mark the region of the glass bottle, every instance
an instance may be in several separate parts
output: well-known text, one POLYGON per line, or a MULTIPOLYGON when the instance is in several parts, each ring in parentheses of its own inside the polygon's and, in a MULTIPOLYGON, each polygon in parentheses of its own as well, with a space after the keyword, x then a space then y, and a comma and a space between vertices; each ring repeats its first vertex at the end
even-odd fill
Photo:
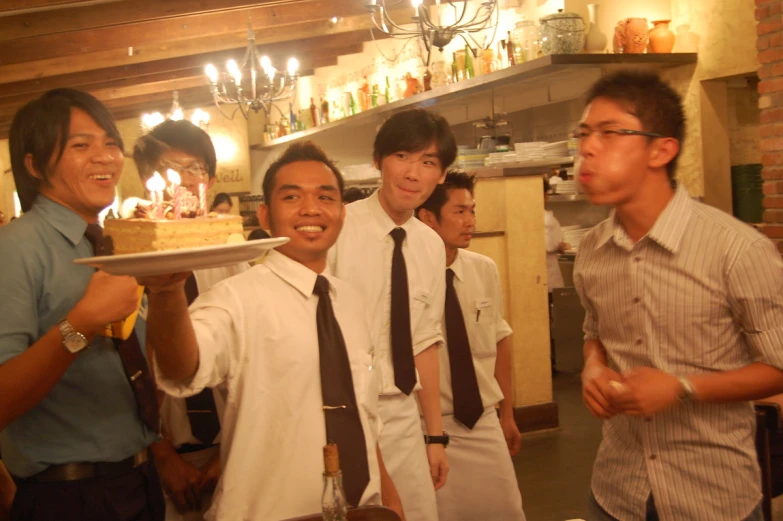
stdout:
POLYGON ((389 104, 391 101, 391 92, 390 81, 388 76, 386 76, 386 80, 385 99, 385 104, 389 104))
POLYGON ((342 475, 339 463, 339 457, 337 445, 333 444, 326 444, 323 449, 324 467, 323 480, 324 484, 322 498, 322 515, 324 521, 347 521, 347 511, 348 505, 342 483, 342 475))
POLYGON ((467 44, 465 47, 465 79, 472 78, 476 76, 473 64, 473 51, 467 44))
POLYGON ((514 52, 514 42, 512 39, 511 31, 507 32, 508 37, 506 43, 506 48, 508 60, 509 67, 515 65, 514 52))
POLYGON ((535 59, 538 55, 538 29, 534 21, 530 20, 524 20, 516 23, 513 33, 514 45, 514 57, 516 64, 521 63, 535 59))
POLYGON ((312 124, 313 126, 317 126, 319 122, 318 121, 317 109, 313 99, 311 96, 310 101, 311 101, 310 106, 310 111, 312 119, 312 124))
POLYGON ((371 94, 371 107, 374 108, 378 107, 378 101, 380 94, 379 89, 377 84, 373 84, 371 94))
POLYGON ((329 102, 322 95, 321 100, 321 124, 329 123, 329 102))

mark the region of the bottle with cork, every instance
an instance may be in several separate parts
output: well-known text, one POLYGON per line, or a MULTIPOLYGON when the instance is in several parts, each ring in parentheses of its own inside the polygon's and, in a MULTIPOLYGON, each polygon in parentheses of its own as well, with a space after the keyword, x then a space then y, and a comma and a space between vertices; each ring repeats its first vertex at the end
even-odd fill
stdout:
POLYGON ((324 485, 322 499, 322 515, 324 521, 347 521, 347 513, 348 505, 342 483, 342 473, 340 468, 338 448, 336 444, 330 443, 323 447, 324 469, 323 477, 324 485))

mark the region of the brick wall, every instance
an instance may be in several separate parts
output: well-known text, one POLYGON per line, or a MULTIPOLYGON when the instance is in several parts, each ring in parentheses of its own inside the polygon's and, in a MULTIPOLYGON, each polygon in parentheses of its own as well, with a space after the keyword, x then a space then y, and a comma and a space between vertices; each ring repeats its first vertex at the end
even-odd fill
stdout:
POLYGON ((776 243, 779 250, 783 253, 783 10, 783 0, 756 0, 757 40, 758 55, 761 66, 759 72, 760 82, 758 86, 759 94, 761 148, 763 169, 764 217, 764 232, 776 243))

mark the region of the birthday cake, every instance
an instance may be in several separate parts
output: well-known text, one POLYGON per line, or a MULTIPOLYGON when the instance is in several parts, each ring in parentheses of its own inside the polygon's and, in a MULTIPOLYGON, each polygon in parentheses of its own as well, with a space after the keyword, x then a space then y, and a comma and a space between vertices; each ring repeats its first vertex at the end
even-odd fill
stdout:
POLYGON ((175 219, 159 219, 139 218, 106 220, 103 237, 109 238, 112 250, 114 255, 172 250, 205 246, 220 245, 244 240, 242 220, 240 216, 211 214, 206 216, 175 219))

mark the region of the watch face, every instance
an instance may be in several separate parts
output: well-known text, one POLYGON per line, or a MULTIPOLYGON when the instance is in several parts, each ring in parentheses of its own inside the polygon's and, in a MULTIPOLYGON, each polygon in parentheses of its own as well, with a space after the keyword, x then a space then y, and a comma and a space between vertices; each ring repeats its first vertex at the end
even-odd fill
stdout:
POLYGON ((68 338, 64 339, 64 344, 67 349, 71 352, 76 352, 86 347, 87 342, 85 337, 78 333, 73 334, 68 336, 68 338))

